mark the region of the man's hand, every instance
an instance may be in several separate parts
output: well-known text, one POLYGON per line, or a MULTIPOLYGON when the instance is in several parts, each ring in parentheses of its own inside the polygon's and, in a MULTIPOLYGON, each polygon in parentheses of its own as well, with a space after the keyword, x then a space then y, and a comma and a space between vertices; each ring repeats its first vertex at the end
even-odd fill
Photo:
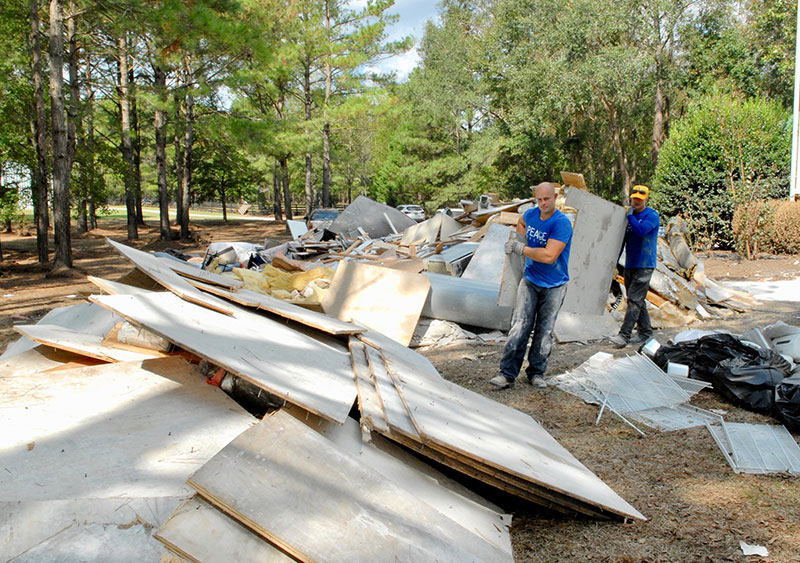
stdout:
POLYGON ((634 211, 633 207, 631 206, 629 207, 627 207, 627 215, 632 215, 634 211))
POLYGON ((523 255, 523 251, 525 247, 525 244, 521 242, 513 240, 510 240, 505 243, 505 250, 506 254, 510 254, 514 253, 519 255, 523 255))

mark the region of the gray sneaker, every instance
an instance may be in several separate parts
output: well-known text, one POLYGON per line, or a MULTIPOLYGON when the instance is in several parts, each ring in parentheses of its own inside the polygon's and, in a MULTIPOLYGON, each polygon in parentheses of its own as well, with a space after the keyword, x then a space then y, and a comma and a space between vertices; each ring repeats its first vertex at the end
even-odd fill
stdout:
POLYGON ((614 336, 609 338, 609 342, 611 343, 614 348, 619 349, 625 348, 628 344, 628 339, 618 334, 614 336))
POLYGON ((529 383, 535 387, 540 388, 546 388, 547 384, 543 376, 544 375, 539 374, 529 378, 529 383))
POLYGON ((514 380, 510 379, 505 376, 501 374, 496 376, 489 380, 490 384, 499 389, 513 388, 514 384, 514 380))

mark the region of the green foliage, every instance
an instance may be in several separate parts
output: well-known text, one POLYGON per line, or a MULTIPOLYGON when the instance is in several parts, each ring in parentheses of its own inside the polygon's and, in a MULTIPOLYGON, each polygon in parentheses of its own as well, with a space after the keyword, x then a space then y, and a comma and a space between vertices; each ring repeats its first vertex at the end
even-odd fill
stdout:
POLYGON ((731 228, 734 207, 761 199, 786 197, 788 193, 790 149, 790 115, 778 103, 757 98, 745 101, 726 95, 719 94, 701 98, 690 106, 686 115, 676 123, 662 150, 654 181, 653 205, 666 217, 680 214, 686 219, 695 248, 732 248, 737 244, 731 228))
POLYGON ((740 254, 749 258, 754 258, 758 252, 794 254, 800 253, 800 202, 795 202, 784 200, 770 200, 766 201, 756 201, 746 205, 741 205, 735 210, 733 222, 733 230, 736 241, 736 251, 740 254))

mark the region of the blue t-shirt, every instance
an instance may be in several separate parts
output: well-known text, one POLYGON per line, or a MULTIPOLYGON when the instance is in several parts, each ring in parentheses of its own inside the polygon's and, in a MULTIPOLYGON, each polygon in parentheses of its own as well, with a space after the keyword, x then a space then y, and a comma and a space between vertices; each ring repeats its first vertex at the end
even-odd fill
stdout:
POLYGON ((632 213, 627 216, 628 222, 625 237, 625 269, 648 268, 655 268, 657 264, 657 243, 660 220, 657 212, 648 206, 639 213, 632 213))
POLYGON ((555 287, 565 284, 569 279, 568 264, 572 234, 572 226, 569 220, 564 214, 557 210, 546 220, 542 221, 540 217, 540 209, 536 207, 526 211, 522 217, 526 226, 527 247, 540 248, 546 247, 547 241, 551 238, 566 243, 565 247, 552 265, 526 258, 524 277, 530 282, 538 286, 548 288, 555 287))

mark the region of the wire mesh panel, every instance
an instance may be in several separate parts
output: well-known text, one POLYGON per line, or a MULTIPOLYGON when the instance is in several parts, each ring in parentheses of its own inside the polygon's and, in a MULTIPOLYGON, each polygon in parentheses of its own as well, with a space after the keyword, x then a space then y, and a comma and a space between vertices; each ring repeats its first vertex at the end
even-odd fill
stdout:
POLYGON ((800 474, 800 448, 786 428, 782 426, 721 422, 721 424, 708 426, 709 430, 735 472, 760 474, 765 473, 782 473, 787 472, 794 475, 800 474))

